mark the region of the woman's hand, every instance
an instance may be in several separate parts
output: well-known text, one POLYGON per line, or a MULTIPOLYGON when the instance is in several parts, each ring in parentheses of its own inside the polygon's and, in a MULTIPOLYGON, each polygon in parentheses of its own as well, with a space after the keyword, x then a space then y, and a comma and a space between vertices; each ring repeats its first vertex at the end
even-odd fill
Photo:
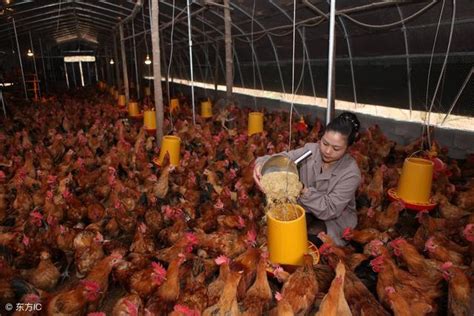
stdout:
POLYGON ((262 168, 261 164, 256 164, 254 167, 253 174, 253 178, 258 189, 263 192, 263 190, 261 186, 261 176, 262 178, 261 172, 261 168, 262 168))

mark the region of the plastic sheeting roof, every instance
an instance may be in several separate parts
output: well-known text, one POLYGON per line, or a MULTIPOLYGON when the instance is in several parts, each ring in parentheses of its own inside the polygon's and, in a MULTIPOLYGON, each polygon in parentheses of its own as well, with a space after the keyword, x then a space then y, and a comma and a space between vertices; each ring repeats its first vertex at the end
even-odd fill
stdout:
MULTIPOLYGON (((451 25, 453 29, 449 63, 473 64, 474 58, 474 7, 472 0, 436 0, 432 1, 414 0, 337 0, 337 15, 336 45, 338 64, 351 62, 356 67, 367 65, 399 65, 403 70, 408 55, 412 65, 418 63, 428 64, 432 55, 435 63, 442 63, 449 40, 451 25)), ((83 47, 95 50, 96 55, 113 56, 114 40, 118 38, 118 25, 123 21, 127 50, 132 51, 131 34, 136 33, 136 46, 140 57, 144 55, 146 37, 149 51, 151 46, 149 15, 149 0, 106 1, 79 0, 43 1, 23 0, 0 0, 0 51, 6 47, 14 47, 13 18, 23 47, 29 46, 29 31, 35 41, 40 37, 48 47, 61 47, 63 51, 76 47, 79 41, 83 47)), ((234 48, 235 80, 236 85, 262 87, 287 92, 292 60, 293 0, 231 0, 232 31, 234 48)), ((302 90, 314 92, 318 89, 313 68, 327 64, 328 38, 328 1, 316 0, 296 0, 296 61, 303 79, 302 90)), ((220 80, 223 80, 224 58, 224 26, 222 0, 192 0, 191 5, 193 42, 195 63, 202 80, 215 76, 214 69, 219 68, 220 80)), ((169 57, 173 48, 173 70, 176 76, 190 78, 185 66, 189 61, 188 50, 186 0, 167 0, 160 2, 160 31, 164 58, 169 57)))

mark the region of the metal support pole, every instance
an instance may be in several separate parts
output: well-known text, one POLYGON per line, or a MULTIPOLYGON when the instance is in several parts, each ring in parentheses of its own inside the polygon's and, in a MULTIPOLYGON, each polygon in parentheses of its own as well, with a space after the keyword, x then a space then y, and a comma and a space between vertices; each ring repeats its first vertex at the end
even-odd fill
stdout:
POLYGON ((80 76, 81 80, 81 86, 84 87, 85 85, 83 71, 82 63, 80 60, 79 63, 80 76))
POLYGON ((190 9, 191 1, 187 0, 187 4, 188 26, 188 35, 189 57, 190 64, 191 86, 192 105, 193 117, 193 124, 195 124, 195 105, 194 86, 194 82, 193 61, 193 52, 192 43, 191 22, 191 14, 190 9))
POLYGON ((67 64, 65 62, 64 64, 65 76, 68 89, 70 89, 69 77, 68 76, 67 64))
POLYGON ((94 62, 95 76, 96 84, 99 80, 98 75, 97 60, 94 62))
POLYGON ((40 51, 41 55, 42 65, 43 69, 44 85, 46 93, 48 91, 47 76, 46 67, 45 69, 44 55, 43 51, 41 38, 39 38, 40 51))
POLYGON ((124 36, 123 29, 123 24, 120 24, 119 28, 120 36, 121 52, 122 62, 123 74, 123 78, 125 93, 126 101, 128 105, 129 99, 129 90, 128 73, 126 57, 125 46, 124 36))
POLYGON ((114 35, 114 47, 115 65, 115 80, 114 84, 116 84, 119 91, 121 90, 122 84, 120 73, 119 62, 118 56, 117 41, 117 37, 118 36, 114 35))
POLYGON ((34 49, 31 33, 31 31, 29 31, 29 36, 31 48, 31 50, 33 54, 33 61, 35 73, 36 79, 34 80, 38 81, 38 92, 40 98, 41 96, 41 89, 39 83, 39 79, 37 70, 36 59, 36 55, 34 49))
POLYGON ((163 137, 163 126, 164 118, 163 103, 163 99, 161 79, 161 62, 160 51, 159 28, 159 5, 158 0, 151 0, 150 12, 151 26, 152 50, 153 60, 154 88, 156 115, 156 119, 157 127, 156 132, 157 142, 158 146, 161 146, 161 141, 163 137))
POLYGON ((336 0, 330 0, 330 12, 329 35, 329 41, 328 64, 328 77, 327 100, 326 123, 328 125, 334 116, 335 106, 335 51, 336 51, 335 44, 335 18, 336 4, 336 0))
POLYGON ((28 97, 26 84, 23 66, 22 60, 20 47, 19 44, 18 37, 16 29, 15 20, 13 16, 12 18, 12 22, 14 30, 17 47, 17 52, 19 60, 22 75, 22 79, 24 90, 26 100, 28 100, 28 97))
POLYGON ((135 30, 134 26, 134 22, 132 20, 132 28, 133 40, 134 54, 135 68, 136 86, 136 90, 137 96, 136 94, 137 99, 140 99, 140 83, 138 71, 138 65, 136 49, 135 30))
POLYGON ((229 101, 232 96, 233 78, 233 67, 232 44, 231 23, 230 4, 230 0, 224 0, 224 13, 225 35, 225 47, 226 69, 226 96, 229 101))
POLYGON ((77 88, 76 76, 75 71, 75 63, 71 63, 73 76, 74 88, 77 88))

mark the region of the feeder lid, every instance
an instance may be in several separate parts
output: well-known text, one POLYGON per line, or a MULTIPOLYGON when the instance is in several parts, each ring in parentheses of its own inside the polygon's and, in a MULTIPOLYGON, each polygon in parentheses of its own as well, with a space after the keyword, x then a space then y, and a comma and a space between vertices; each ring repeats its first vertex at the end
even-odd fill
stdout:
POLYGON ((397 201, 401 200, 405 205, 406 208, 409 209, 414 210, 419 212, 427 210, 431 210, 438 204, 434 203, 431 199, 429 203, 417 202, 409 202, 405 201, 400 197, 398 195, 396 191, 396 188, 392 188, 388 190, 388 196, 391 201, 397 201))

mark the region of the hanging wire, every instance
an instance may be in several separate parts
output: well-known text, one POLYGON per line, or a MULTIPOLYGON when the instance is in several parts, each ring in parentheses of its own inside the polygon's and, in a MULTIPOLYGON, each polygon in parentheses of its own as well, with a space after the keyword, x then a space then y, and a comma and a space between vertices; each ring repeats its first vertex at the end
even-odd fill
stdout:
MULTIPOLYGON (((253 0, 253 4, 251 22, 251 37, 252 57, 252 62, 253 82, 253 89, 256 90, 256 81, 255 62, 255 58, 254 53, 255 55, 254 44, 254 19, 256 3, 256 0, 253 0)), ((257 110, 257 99, 255 95, 253 96, 254 102, 254 109, 257 110)))
POLYGON ((426 121, 427 133, 428 144, 431 151, 432 144, 431 141, 431 137, 429 129, 430 119, 431 112, 433 107, 438 90, 441 82, 446 70, 447 61, 449 56, 452 41, 452 37, 454 28, 454 24, 456 13, 456 0, 453 0, 452 17, 451 21, 449 38, 445 57, 441 71, 440 76, 437 83, 436 88, 434 92, 429 110, 426 121))
POLYGON ((191 25, 191 13, 190 8, 191 4, 190 0, 187 0, 187 10, 188 18, 187 16, 188 24, 188 29, 189 51, 190 60, 191 90, 192 106, 193 114, 193 122, 194 126, 196 124, 195 119, 195 105, 194 84, 194 79, 193 58, 192 38, 191 25))
POLYGON ((292 50, 292 94, 290 110, 289 125, 289 142, 288 151, 291 147, 292 133, 292 120, 294 104, 295 90, 295 49, 296 43, 295 45, 296 37, 296 0, 294 0, 293 3, 293 29, 292 50))
POLYGON ((430 60, 427 78, 426 92, 425 101, 425 110, 428 111, 428 105, 429 91, 431 72, 433 59, 438 36, 442 18, 445 6, 445 0, 443 0, 439 17, 435 34, 430 60))
POLYGON ((433 0, 433 1, 421 9, 410 16, 406 18, 399 21, 387 24, 377 25, 373 25, 361 22, 353 18, 346 14, 342 13, 338 14, 359 25, 365 27, 378 29, 387 28, 400 25, 420 15, 436 4, 437 4, 438 0, 433 0))

